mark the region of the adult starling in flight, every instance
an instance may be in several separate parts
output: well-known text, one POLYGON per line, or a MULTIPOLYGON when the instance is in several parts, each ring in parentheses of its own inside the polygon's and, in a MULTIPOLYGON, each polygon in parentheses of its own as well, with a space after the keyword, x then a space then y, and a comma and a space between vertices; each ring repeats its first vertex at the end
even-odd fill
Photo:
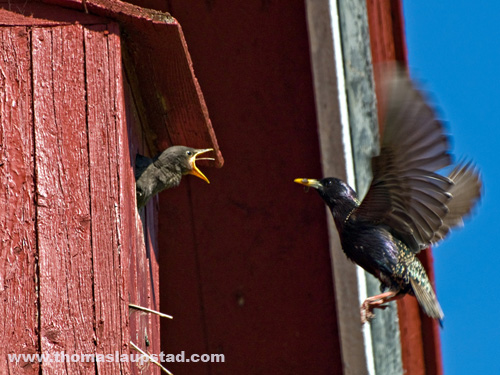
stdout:
POLYGON ((184 146, 172 146, 165 150, 153 159, 148 158, 138 154, 136 158, 136 171, 135 169, 137 207, 140 209, 145 206, 151 197, 166 189, 178 186, 183 175, 191 174, 200 178, 209 183, 209 181, 196 165, 196 160, 215 160, 212 158, 199 158, 199 156, 214 149, 209 148, 207 149, 196 149, 184 146))
POLYGON ((379 155, 372 158, 372 182, 364 200, 360 202, 354 190, 338 178, 326 178, 319 180, 299 178, 295 182, 316 189, 331 211, 345 255, 381 281, 381 294, 367 298, 361 307, 361 318, 364 323, 374 317, 373 308, 386 308, 385 303, 402 297, 406 294, 414 295, 425 313, 430 317, 442 320, 444 316, 423 266, 415 254, 444 238, 452 227, 462 224, 462 217, 468 214, 480 197, 481 183, 478 172, 470 162, 463 162, 456 165, 446 178, 436 172, 451 164, 448 139, 444 133, 442 123, 437 120, 434 112, 405 73, 399 70, 395 70, 382 81, 382 98, 386 98, 385 107, 385 117, 379 155))

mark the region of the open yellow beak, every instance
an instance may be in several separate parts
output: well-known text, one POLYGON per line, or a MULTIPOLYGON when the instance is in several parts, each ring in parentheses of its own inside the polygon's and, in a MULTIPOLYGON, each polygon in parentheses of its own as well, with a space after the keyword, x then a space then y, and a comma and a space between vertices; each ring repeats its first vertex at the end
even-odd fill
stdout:
POLYGON ((207 177, 200 171, 196 165, 196 161, 199 160, 216 160, 213 158, 198 158, 198 156, 213 150, 212 148, 207 148, 209 149, 197 149, 194 154, 189 160, 190 166, 191 164, 191 170, 187 173, 193 175, 200 178, 208 183, 210 183, 207 177))
POLYGON ((298 178, 294 180, 294 182, 305 186, 315 188, 317 189, 321 187, 321 185, 318 180, 314 179, 300 178, 298 178))

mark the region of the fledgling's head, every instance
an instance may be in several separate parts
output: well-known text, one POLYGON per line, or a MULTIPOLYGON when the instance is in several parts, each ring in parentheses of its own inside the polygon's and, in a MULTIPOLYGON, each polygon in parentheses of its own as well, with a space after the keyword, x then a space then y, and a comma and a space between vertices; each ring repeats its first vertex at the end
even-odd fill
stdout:
POLYGON ((199 158, 200 155, 213 150, 212 148, 204 149, 196 149, 184 146, 173 146, 168 148, 164 151, 156 158, 155 163, 157 167, 168 166, 181 172, 182 175, 190 174, 200 178, 209 183, 209 181, 205 175, 200 171, 196 165, 196 160, 215 160, 212 158, 199 158))

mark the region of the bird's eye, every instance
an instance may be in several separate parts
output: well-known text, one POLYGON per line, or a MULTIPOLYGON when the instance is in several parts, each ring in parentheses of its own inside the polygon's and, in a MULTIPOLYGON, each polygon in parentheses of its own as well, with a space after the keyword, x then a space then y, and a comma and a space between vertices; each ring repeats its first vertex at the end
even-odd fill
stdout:
POLYGON ((189 156, 192 156, 193 152, 192 154, 192 151, 188 150, 187 152, 186 150, 186 154, 189 156))
POLYGON ((327 187, 331 187, 332 185, 332 181, 327 181, 326 185, 327 187))

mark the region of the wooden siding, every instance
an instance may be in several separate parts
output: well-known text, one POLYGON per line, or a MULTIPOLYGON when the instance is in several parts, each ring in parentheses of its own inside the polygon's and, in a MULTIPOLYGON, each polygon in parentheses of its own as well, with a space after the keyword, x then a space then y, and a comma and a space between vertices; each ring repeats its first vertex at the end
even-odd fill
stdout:
MULTIPOLYGON (((89 165, 84 72, 83 30, 81 26, 26 29, 26 37, 31 36, 31 50, 33 73, 33 93, 35 152, 36 226, 38 245, 38 256, 40 320, 40 353, 52 355, 63 350, 68 355, 94 352, 94 311, 93 304, 91 208, 89 194, 89 165)), ((43 365, 43 371, 63 371, 66 367, 65 363, 49 362, 43 365)), ((94 373, 93 363, 76 363, 74 367, 94 373)))
POLYGON ((7 353, 37 353, 39 347, 38 328, 38 315, 39 305, 37 293, 38 265, 35 200, 33 145, 33 130, 30 47, 29 35, 25 27, 0 28, 1 45, 0 52, 0 112, 0 202, 0 295, 1 299, 0 312, 0 373, 14 373, 39 374, 39 364, 22 362, 18 364, 8 363, 7 353))
MULTIPOLYGON (((43 372, 99 374, 159 373, 155 365, 140 369, 135 364, 110 362, 92 363, 80 362, 9 362, 7 354, 39 353, 53 355, 60 352, 67 354, 128 354, 130 339, 145 350, 158 353, 160 349, 159 325, 158 318, 129 311, 128 302, 158 309, 157 260, 147 255, 140 218, 136 215, 133 164, 137 149, 129 139, 134 137, 134 118, 126 119, 122 68, 120 31, 117 24, 101 18, 65 11, 37 4, 29 18, 0 8, 1 39, 0 66, 2 73, 0 96, 1 121, 0 126, 0 177, 2 181, 0 223, 2 246, 0 250, 0 292, 3 300, 0 316, 2 323, 0 373, 39 373, 40 367, 43 372), (58 23, 40 16, 52 13, 66 18, 58 23), (133 325, 129 331, 129 313, 133 325)), ((152 237, 146 228, 146 239, 152 237)), ((30 13, 28 5, 23 11, 30 13)))

